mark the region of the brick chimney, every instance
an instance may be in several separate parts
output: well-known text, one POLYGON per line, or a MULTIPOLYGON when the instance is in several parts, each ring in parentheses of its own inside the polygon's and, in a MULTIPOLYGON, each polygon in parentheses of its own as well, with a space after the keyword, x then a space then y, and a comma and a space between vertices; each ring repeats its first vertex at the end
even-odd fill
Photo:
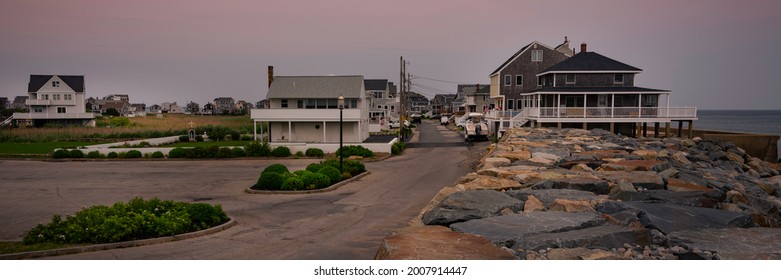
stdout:
POLYGON ((587 52, 587 45, 586 43, 582 43, 581 46, 581 52, 587 52))
POLYGON ((268 87, 270 88, 274 78, 273 79, 274 75, 273 66, 268 66, 268 87))

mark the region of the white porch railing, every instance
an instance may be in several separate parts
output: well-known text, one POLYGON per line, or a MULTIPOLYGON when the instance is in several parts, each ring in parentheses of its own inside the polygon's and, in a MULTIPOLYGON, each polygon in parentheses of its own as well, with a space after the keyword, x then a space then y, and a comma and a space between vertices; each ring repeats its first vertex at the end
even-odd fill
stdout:
POLYGON ((531 108, 529 117, 544 118, 636 118, 697 118, 697 111, 696 107, 644 107, 640 108, 636 107, 545 107, 541 108, 531 108))

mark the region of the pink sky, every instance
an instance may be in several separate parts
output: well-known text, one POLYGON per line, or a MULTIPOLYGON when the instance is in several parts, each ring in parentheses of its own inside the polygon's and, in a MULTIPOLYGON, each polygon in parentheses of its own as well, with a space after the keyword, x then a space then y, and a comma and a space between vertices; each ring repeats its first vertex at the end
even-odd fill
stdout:
MULTIPOLYGON (((69 1, 5 0, 0 14, 0 96, 25 95, 29 74, 85 74, 88 95, 100 97, 113 93, 129 93, 132 102, 159 103, 196 101, 202 105, 218 96, 228 96, 254 102, 266 97, 266 65, 274 65, 278 75, 362 74, 367 78, 385 78, 398 83, 398 60, 401 55, 410 61, 409 72, 415 75, 466 83, 487 83, 490 72, 525 44, 535 40, 554 47, 568 35, 574 48, 586 41, 591 50, 645 70, 638 78, 637 85, 673 90, 673 104, 696 105, 703 109, 781 109, 781 80, 776 77, 781 64, 777 49, 781 44, 781 17, 776 16, 781 7, 778 1, 579 1, 467 1, 463 0, 413 1, 346 1, 147 1, 73 0, 69 1)), ((428 95, 455 91, 455 84, 416 80, 412 82, 443 92, 414 89, 428 95)))

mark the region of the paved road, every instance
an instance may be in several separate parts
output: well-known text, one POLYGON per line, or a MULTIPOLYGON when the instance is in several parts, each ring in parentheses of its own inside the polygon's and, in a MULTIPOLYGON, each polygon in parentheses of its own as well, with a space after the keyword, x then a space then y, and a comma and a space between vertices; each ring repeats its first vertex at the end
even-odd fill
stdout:
MULTIPOLYGON (((273 162, 268 160, 86 162, 0 161, 0 168, 0 239, 17 239, 28 229, 38 223, 47 222, 53 214, 72 213, 85 206, 125 201, 137 196, 221 204, 228 215, 237 220, 237 225, 223 232, 199 238, 161 244, 55 257, 61 259, 372 259, 383 237, 406 225, 438 191, 468 172, 477 148, 443 144, 436 148, 410 148, 401 156, 366 164, 371 174, 332 192, 320 194, 296 195, 248 195, 242 191, 254 182, 263 168, 273 162)), ((420 124, 419 141, 423 143, 454 143, 463 141, 459 135, 433 123, 420 124)), ((284 160, 292 170, 301 169, 314 160, 284 160)))

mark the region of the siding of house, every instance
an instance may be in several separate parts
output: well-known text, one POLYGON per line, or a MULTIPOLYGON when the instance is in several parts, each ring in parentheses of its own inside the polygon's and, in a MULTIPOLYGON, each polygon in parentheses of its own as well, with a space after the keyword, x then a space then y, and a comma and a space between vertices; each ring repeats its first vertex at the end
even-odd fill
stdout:
MULTIPOLYGON (((491 77, 491 86, 497 88, 499 93, 504 96, 505 100, 503 108, 507 108, 506 103, 520 98, 520 94, 533 91, 538 88, 536 74, 540 73, 544 70, 568 58, 567 56, 560 52, 542 45, 535 43, 510 63, 496 75, 491 77), (531 61, 533 50, 543 50, 543 58, 541 62, 531 61), (516 85, 516 76, 523 75, 523 83, 520 87, 516 85), (509 86, 504 83, 505 75, 511 75, 511 82, 509 86)), ((491 92, 497 92, 492 89, 491 92)))
MULTIPOLYGON (((634 74, 628 73, 623 73, 624 79, 623 84, 614 84, 614 78, 615 78, 613 73, 579 73, 575 74, 575 84, 566 84, 566 74, 560 73, 555 75, 556 85, 558 87, 565 87, 569 86, 586 87, 625 87, 634 86, 634 74)), ((546 84, 553 86, 552 81, 546 84)), ((552 77, 554 76, 548 73, 547 77, 552 77)))

